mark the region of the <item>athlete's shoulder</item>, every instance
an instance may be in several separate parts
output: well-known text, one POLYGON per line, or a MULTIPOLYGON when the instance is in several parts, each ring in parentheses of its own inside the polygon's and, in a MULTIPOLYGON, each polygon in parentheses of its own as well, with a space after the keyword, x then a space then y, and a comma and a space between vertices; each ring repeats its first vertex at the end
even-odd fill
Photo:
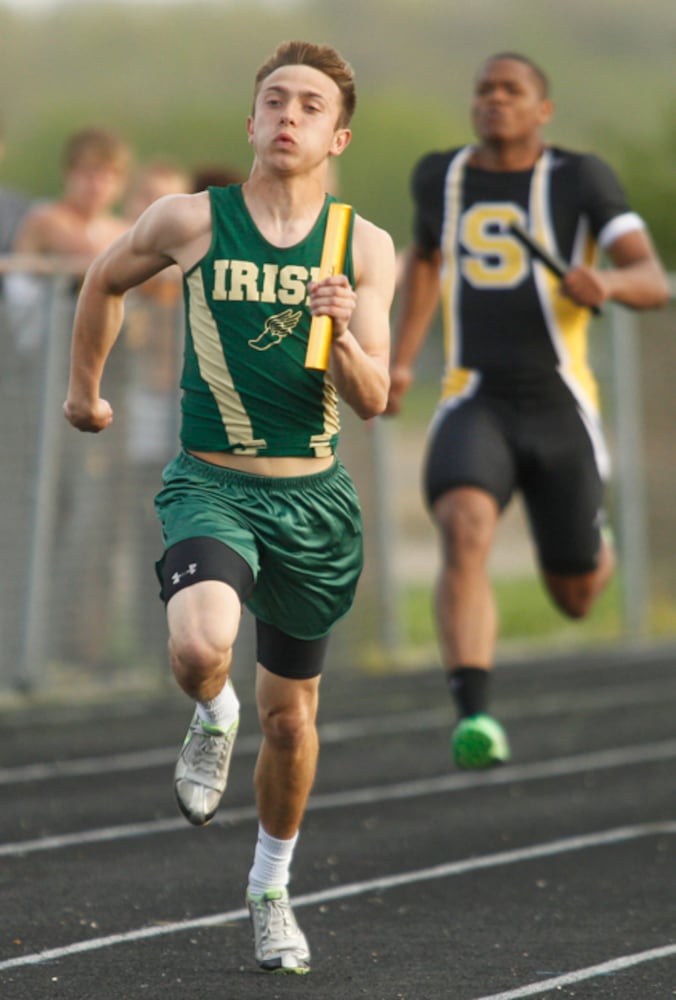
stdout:
POLYGON ((418 159, 413 169, 412 176, 412 184, 414 189, 422 184, 443 181, 450 165, 455 156, 461 151, 461 147, 448 150, 428 152, 418 159))
POLYGON ((172 194, 161 197, 151 204, 142 214, 136 222, 132 230, 132 245, 135 250, 142 253, 161 253, 171 257, 178 262, 184 259, 186 249, 199 239, 211 233, 211 215, 207 192, 201 192, 196 194, 172 194))
POLYGON ((607 161, 594 152, 572 150, 554 146, 549 149, 550 155, 551 167, 553 174, 561 171, 576 179, 582 185, 591 185, 604 184, 611 180, 615 184, 619 183, 616 172, 607 161))
POLYGON ((356 274, 358 278, 363 272, 365 262, 370 266, 375 262, 382 267, 394 270, 395 258, 395 250, 393 238, 388 231, 359 215, 355 214, 353 233, 353 250, 356 274))
POLYGON ((375 223, 356 213, 355 212, 354 223, 354 233, 355 237, 373 240, 383 245, 393 244, 392 238, 389 232, 375 223))
POLYGON ((214 226, 219 227, 226 225, 228 220, 240 217, 247 214, 240 182, 225 186, 210 186, 203 192, 208 201, 209 208, 214 226))
POLYGON ((603 159, 594 153, 573 151, 553 148, 551 152, 551 187, 553 201, 570 209, 573 205, 590 219, 593 233, 598 236, 611 220, 630 213, 630 207, 622 184, 613 168, 603 159))
POLYGON ((233 183, 225 186, 210 186, 206 189, 211 203, 226 205, 239 204, 242 200, 242 183, 233 183))

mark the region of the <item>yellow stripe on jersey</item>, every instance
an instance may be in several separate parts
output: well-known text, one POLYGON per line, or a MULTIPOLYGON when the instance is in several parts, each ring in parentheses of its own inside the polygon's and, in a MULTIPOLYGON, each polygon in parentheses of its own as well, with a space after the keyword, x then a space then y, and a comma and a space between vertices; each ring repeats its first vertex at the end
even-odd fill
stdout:
POLYGON ((327 372, 324 376, 323 398, 324 428, 323 433, 310 436, 310 445, 313 449, 316 457, 322 457, 332 454, 331 438, 340 431, 340 424, 337 391, 327 372))
POLYGON ((462 189, 465 165, 472 152, 472 147, 467 146, 455 157, 447 174, 445 192, 446 206, 441 244, 443 266, 442 271, 441 297, 443 318, 445 371, 442 383, 442 399, 455 394, 455 387, 459 382, 463 382, 457 391, 461 391, 464 385, 463 379, 457 379, 456 366, 461 352, 457 334, 461 328, 458 317, 460 302, 459 288, 461 279, 461 273, 456 261, 458 228, 462 207, 462 189))
POLYGON ((461 395, 473 386, 473 377, 477 374, 470 369, 462 368, 453 368, 446 370, 443 380, 441 397, 445 400, 452 399, 461 395))
MULTIPOLYGON (((562 375, 580 402, 595 414, 599 413, 599 397, 597 383, 587 360, 587 343, 590 314, 588 309, 578 306, 559 291, 560 279, 554 275, 541 263, 533 261, 534 276, 550 336, 558 358, 562 375)), ((530 196, 530 215, 533 234, 555 256, 559 255, 549 208, 549 183, 551 164, 551 151, 547 150, 541 157, 534 168, 530 196)), ((587 239, 583 255, 583 263, 593 265, 595 257, 595 244, 593 240, 587 239)))
POLYGON ((264 439, 254 440, 251 422, 235 386, 225 358, 217 326, 207 304, 201 269, 197 268, 186 278, 189 289, 189 322, 201 377, 207 384, 216 402, 232 450, 240 454, 257 454, 259 449, 267 447, 264 439))

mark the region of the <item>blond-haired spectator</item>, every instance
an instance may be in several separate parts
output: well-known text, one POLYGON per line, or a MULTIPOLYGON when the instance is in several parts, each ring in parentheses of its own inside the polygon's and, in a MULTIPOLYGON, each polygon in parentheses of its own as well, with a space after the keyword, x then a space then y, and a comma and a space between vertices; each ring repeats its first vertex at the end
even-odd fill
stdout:
POLYGON ((131 147, 115 132, 105 127, 88 127, 75 132, 66 140, 62 154, 63 191, 58 198, 37 203, 25 216, 17 231, 12 248, 20 253, 65 254, 92 258, 110 245, 128 226, 127 221, 112 211, 123 195, 127 182, 131 159, 131 147))
MULTIPOLYGON (((63 191, 56 199, 39 199, 22 217, 12 243, 13 253, 50 258, 67 258, 75 276, 81 277, 89 262, 129 228, 130 223, 114 211, 126 187, 131 160, 131 147, 115 132, 105 127, 88 127, 75 132, 66 139, 62 152, 63 191)), ((6 298, 17 349, 23 353, 36 349, 44 339, 46 307, 48 286, 28 261, 26 270, 10 272, 5 278, 6 298)))

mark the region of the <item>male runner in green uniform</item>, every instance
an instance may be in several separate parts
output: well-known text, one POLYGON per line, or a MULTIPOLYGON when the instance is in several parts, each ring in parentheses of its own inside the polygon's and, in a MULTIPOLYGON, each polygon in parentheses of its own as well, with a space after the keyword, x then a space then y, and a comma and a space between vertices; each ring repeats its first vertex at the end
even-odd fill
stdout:
POLYGON ((412 378, 412 366, 441 298, 443 309, 446 360, 441 401, 431 427, 425 467, 425 496, 441 540, 443 563, 436 591, 436 611, 443 658, 460 716, 451 741, 457 765, 482 768, 509 758, 509 748, 502 726, 486 712, 489 671, 493 665, 497 620, 486 566, 500 515, 517 489, 523 494, 545 583, 555 603, 570 617, 584 617, 610 577, 614 559, 609 541, 602 536, 603 481, 609 464, 600 426, 597 386, 587 358, 588 311, 609 299, 640 309, 661 305, 669 295, 666 280, 641 219, 631 211, 613 171, 598 158, 544 145, 541 132, 553 113, 545 74, 526 57, 507 52, 488 59, 477 74, 472 111, 478 145, 425 155, 414 171, 415 235, 405 268, 393 354, 388 412, 397 413, 412 378), (532 260, 508 228, 512 221, 524 226, 571 266, 561 282, 532 260), (594 266, 597 246, 606 251, 614 266, 602 272, 594 266))
POLYGON ((99 394, 103 366, 121 328, 124 293, 175 262, 183 270, 187 331, 182 386, 182 452, 166 469, 156 502, 166 547, 157 569, 167 610, 171 664, 180 687, 198 703, 175 772, 175 791, 180 808, 191 822, 202 825, 214 815, 224 790, 238 721, 238 701, 228 677, 243 603, 255 614, 258 641, 256 695, 263 737, 255 772, 259 833, 247 889, 258 963, 266 970, 303 973, 309 970, 310 953, 288 901, 289 866, 316 769, 319 678, 330 629, 351 605, 362 562, 360 508, 351 481, 334 454, 339 430, 338 395, 366 420, 384 411, 389 385, 389 314, 394 284, 394 250, 390 236, 357 215, 350 234, 344 273, 317 281, 328 205, 327 164, 348 146, 355 93, 352 69, 331 47, 291 41, 281 45, 256 75, 253 110, 246 125, 255 160, 244 184, 158 200, 89 270, 77 308, 66 416, 80 430, 98 432, 110 424, 113 409, 99 394), (334 330, 328 373, 303 367, 312 315, 331 316, 334 330))

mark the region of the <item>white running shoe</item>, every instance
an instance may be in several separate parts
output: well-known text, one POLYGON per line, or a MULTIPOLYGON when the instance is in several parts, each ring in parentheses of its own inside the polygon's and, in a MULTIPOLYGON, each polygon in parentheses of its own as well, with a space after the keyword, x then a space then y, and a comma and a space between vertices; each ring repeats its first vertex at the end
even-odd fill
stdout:
POLYGON ((276 973, 307 974, 310 970, 310 952, 306 938, 298 926, 290 904, 287 889, 270 889, 258 897, 247 890, 246 899, 253 927, 256 959, 260 967, 266 971, 276 973))
POLYGON ((201 721, 196 712, 191 722, 176 765, 174 779, 175 794, 180 810, 193 825, 204 825, 212 819, 219 805, 226 786, 231 758, 239 723, 239 718, 225 731, 201 721))

